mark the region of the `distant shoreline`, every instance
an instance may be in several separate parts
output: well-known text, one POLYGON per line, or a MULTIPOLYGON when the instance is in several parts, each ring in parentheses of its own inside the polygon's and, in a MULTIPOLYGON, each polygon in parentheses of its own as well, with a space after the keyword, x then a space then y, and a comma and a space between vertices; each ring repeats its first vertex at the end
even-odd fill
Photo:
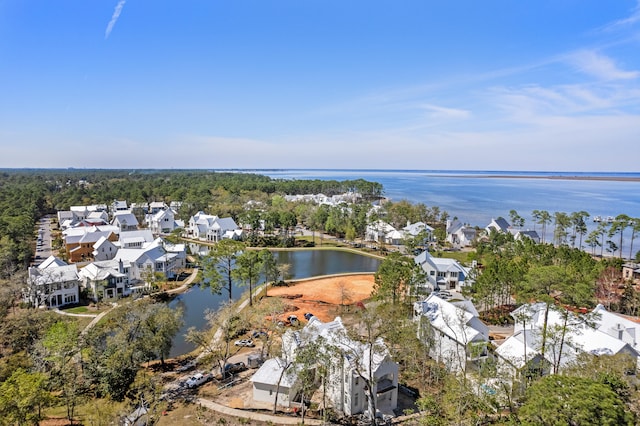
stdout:
MULTIPOLYGON (((443 176, 441 177, 458 178, 480 178, 503 179, 538 179, 561 180, 572 180, 595 181, 608 181, 631 182, 640 182, 640 177, 607 176, 585 176, 555 175, 544 176, 538 175, 485 175, 479 174, 477 175, 451 175, 443 176)), ((440 177, 436 175, 429 175, 435 177, 440 177)))

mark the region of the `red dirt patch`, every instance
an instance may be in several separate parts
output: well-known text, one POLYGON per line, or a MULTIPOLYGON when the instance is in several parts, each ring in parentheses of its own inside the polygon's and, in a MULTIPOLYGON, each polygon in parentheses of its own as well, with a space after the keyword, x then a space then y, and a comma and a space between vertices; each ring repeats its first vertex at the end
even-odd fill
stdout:
POLYGON ((287 312, 287 316, 292 314, 297 316, 300 320, 304 322, 304 313, 310 312, 323 322, 327 322, 333 320, 341 304, 352 306, 370 298, 374 284, 374 275, 353 275, 307 280, 289 286, 277 287, 271 287, 268 291, 268 297, 280 297, 291 300, 293 296, 300 296, 293 298, 292 302, 286 303, 292 309, 287 312))

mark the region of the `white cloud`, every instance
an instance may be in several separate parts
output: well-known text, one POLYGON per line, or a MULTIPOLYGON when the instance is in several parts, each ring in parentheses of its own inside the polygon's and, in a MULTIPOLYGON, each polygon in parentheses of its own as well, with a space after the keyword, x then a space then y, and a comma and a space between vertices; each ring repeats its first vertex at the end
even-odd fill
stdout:
POLYGON ((640 0, 637 0, 636 6, 628 17, 615 21, 605 26, 603 30, 613 30, 619 28, 628 27, 632 26, 638 22, 640 22, 640 0))
POLYGON ((467 110, 461 109, 449 108, 431 104, 423 104, 419 106, 429 112, 429 117, 433 119, 466 119, 471 116, 471 112, 467 110))
POLYGON ((621 69, 615 64, 613 60, 608 57, 591 50, 583 50, 570 55, 567 58, 572 65, 576 67, 582 72, 602 80, 619 80, 634 79, 640 76, 640 72, 636 71, 626 71, 621 69))
POLYGON ((105 39, 107 39, 112 31, 119 17, 126 2, 126 0, 119 0, 116 6, 115 7, 113 14, 110 21, 109 22, 105 31, 105 39))

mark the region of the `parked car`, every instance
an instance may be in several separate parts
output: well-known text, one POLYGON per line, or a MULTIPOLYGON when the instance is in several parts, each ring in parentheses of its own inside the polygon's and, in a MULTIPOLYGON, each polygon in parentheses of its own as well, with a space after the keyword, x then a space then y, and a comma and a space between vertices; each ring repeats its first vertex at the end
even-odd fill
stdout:
POLYGON ((268 335, 265 331, 259 330, 252 332, 252 338, 256 338, 267 337, 268 335))
POLYGON ((183 372, 188 371, 196 367, 197 364, 195 360, 192 360, 182 365, 175 370, 178 372, 183 372))
POLYGON ((213 378, 214 377, 210 374, 196 373, 188 379, 187 379, 186 383, 185 383, 188 388, 192 388, 197 387, 207 382, 213 378))
POLYGON ((289 315, 287 318, 288 323, 294 326, 298 325, 299 324, 299 320, 296 315, 289 315))
POLYGON ((453 296, 451 292, 445 290, 441 290, 439 291, 435 291, 434 294, 440 298, 444 300, 448 300, 452 298, 453 296))
POLYGON ((304 314, 304 318, 308 321, 314 316, 312 313, 308 312, 304 314))
POLYGON ((246 370, 247 368, 244 362, 238 362, 236 363, 229 363, 225 365, 224 369, 225 373, 237 373, 246 370))
POLYGON ((235 341, 234 345, 236 346, 247 347, 254 347, 255 345, 252 339, 242 339, 235 341))

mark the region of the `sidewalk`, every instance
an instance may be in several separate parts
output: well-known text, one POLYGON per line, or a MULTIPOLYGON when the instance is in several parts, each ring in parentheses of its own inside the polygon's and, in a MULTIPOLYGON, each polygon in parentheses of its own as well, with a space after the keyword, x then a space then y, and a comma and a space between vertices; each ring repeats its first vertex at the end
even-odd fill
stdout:
MULTIPOLYGON (((230 408, 202 398, 197 398, 197 403, 211 410, 227 415, 240 418, 252 419, 257 421, 270 422, 277 425, 296 425, 301 424, 302 418, 298 416, 292 416, 288 417, 282 416, 277 416, 254 412, 230 408)), ((322 420, 305 418, 305 424, 312 425, 321 425, 323 424, 322 420)))

